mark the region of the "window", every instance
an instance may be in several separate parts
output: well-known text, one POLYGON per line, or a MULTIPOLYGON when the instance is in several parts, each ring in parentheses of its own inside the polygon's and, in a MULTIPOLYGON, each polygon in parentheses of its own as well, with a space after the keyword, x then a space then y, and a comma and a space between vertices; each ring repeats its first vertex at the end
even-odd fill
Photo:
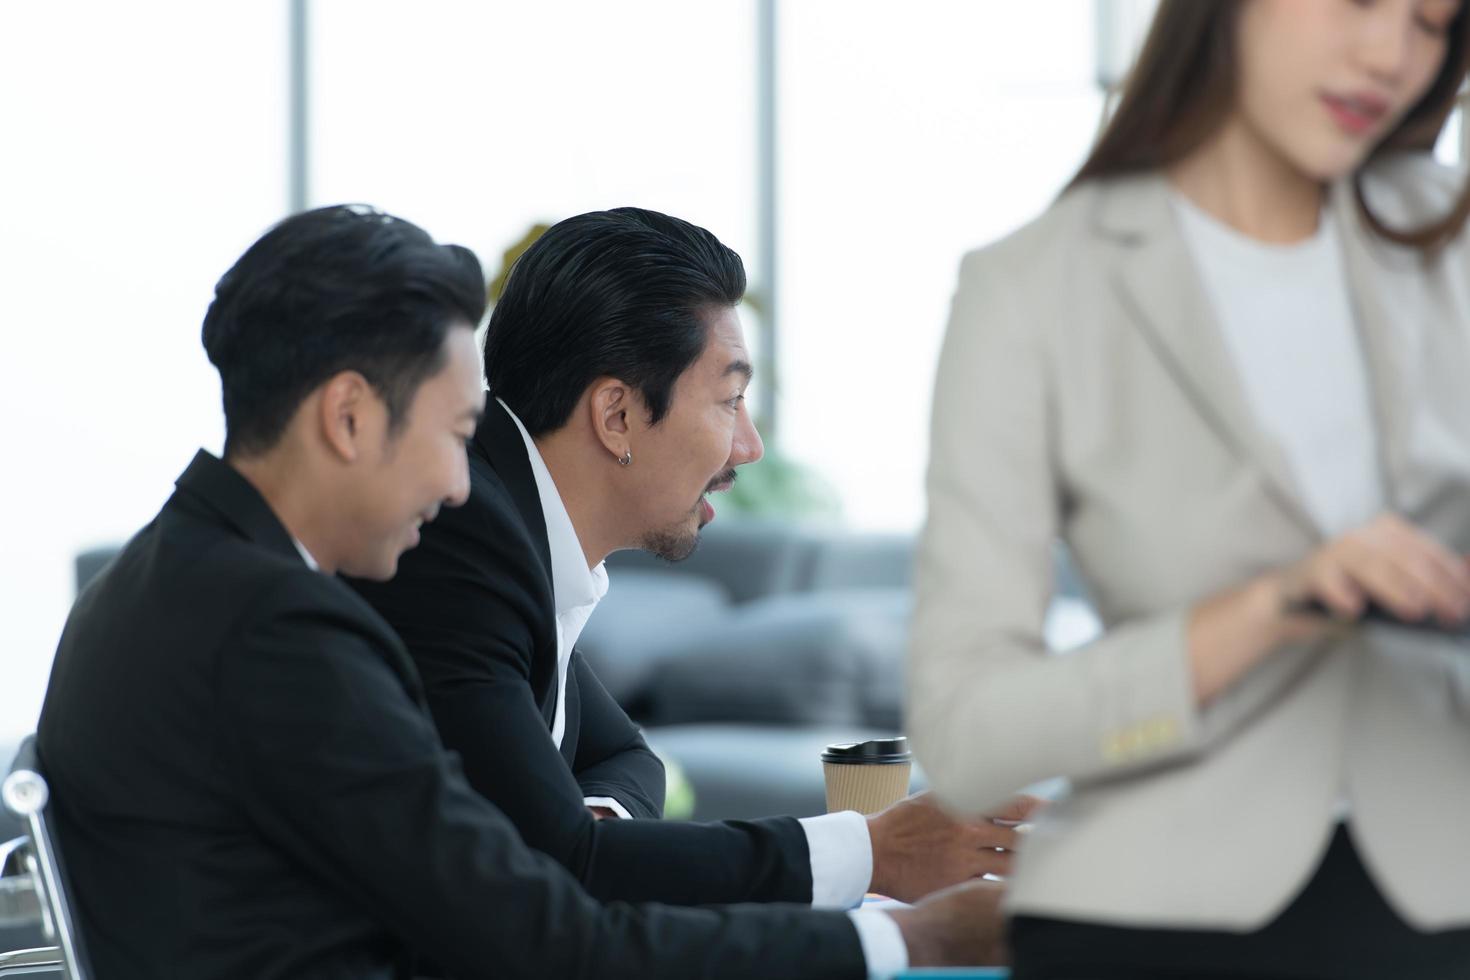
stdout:
POLYGON ((198 446, 220 449, 222 434, 218 381, 200 346, 199 332, 214 281, 256 236, 281 216, 285 207, 285 12, 276 4, 203 5, 183 0, 156 0, 148 4, 11 4, 0 44, 0 128, 4 140, 5 226, 0 242, 4 384, 0 386, 0 417, 5 457, 0 509, 6 516, 0 586, 4 614, 3 671, 0 675, 0 745, 14 744, 34 723, 59 635, 73 596, 72 559, 85 546, 117 542, 152 517, 198 446))
POLYGON ((705 226, 743 255, 751 269, 755 227, 754 14, 751 4, 645 0, 632 5, 576 0, 529 4, 450 3, 407 5, 386 0, 315 0, 312 25, 312 203, 367 201, 421 224, 437 238, 470 246, 494 276, 504 251, 535 222, 550 222, 586 211, 632 204, 669 213, 705 226))
POLYGON ((847 519, 861 527, 914 528, 921 521, 932 376, 962 253, 1002 236, 1041 212, 1079 165, 1098 124, 1103 102, 1096 79, 1092 8, 1063 0, 1020 4, 914 1, 898 11, 890 4, 844 0, 805 0, 781 5, 781 436, 787 453, 813 466, 842 493, 847 519))

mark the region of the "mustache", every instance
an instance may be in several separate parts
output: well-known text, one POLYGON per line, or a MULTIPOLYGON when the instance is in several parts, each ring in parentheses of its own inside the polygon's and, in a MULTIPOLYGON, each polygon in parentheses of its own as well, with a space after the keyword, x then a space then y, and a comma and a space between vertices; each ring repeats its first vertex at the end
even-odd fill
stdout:
POLYGON ((723 487, 728 488, 733 487, 739 475, 734 468, 730 468, 712 480, 707 487, 705 493, 715 492, 716 488, 723 487))

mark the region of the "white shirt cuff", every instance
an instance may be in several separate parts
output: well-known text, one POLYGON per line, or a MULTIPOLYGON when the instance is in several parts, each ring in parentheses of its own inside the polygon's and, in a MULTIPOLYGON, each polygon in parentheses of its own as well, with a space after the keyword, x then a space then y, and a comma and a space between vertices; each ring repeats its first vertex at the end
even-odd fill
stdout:
POLYGON ((812 904, 814 908, 851 909, 858 905, 868 890, 872 877, 872 846, 866 818, 852 810, 799 819, 807 840, 810 855, 812 882, 812 904))
POLYGON ((848 913, 857 932, 865 960, 868 980, 887 980, 908 968, 909 960, 906 945, 898 925, 887 913, 874 909, 857 909, 848 913))
POLYGON ((605 807, 612 810, 622 819, 633 819, 625 807, 615 799, 607 797, 584 798, 585 805, 589 807, 605 807))

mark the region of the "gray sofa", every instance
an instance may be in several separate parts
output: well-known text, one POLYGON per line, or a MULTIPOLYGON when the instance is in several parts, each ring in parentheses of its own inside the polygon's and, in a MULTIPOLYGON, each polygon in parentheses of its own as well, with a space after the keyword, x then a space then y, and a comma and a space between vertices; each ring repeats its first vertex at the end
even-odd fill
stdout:
POLYGON ((805 815, 822 812, 825 804, 819 755, 824 744, 893 734, 901 729, 904 643, 911 602, 912 539, 902 535, 862 535, 784 523, 728 520, 708 526, 693 557, 674 565, 639 552, 617 553, 608 560, 611 588, 577 644, 612 693, 642 725, 654 749, 679 764, 694 789, 694 816, 699 819, 738 818, 779 813, 805 815))
POLYGON ((907 536, 856 536, 779 524, 730 521, 708 527, 694 556, 674 565, 640 552, 619 552, 608 560, 611 588, 577 644, 614 695, 640 722, 658 726, 705 722, 846 725, 896 729, 901 717, 902 652, 910 603, 911 544, 907 536))

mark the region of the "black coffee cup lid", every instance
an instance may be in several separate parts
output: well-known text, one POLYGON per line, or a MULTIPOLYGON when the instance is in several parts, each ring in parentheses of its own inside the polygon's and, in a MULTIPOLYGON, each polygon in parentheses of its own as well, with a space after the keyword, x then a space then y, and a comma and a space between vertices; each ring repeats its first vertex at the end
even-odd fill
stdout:
POLYGON ((909 762, 913 759, 905 736, 876 739, 859 742, 829 744, 821 757, 824 762, 855 764, 895 764, 909 762))

